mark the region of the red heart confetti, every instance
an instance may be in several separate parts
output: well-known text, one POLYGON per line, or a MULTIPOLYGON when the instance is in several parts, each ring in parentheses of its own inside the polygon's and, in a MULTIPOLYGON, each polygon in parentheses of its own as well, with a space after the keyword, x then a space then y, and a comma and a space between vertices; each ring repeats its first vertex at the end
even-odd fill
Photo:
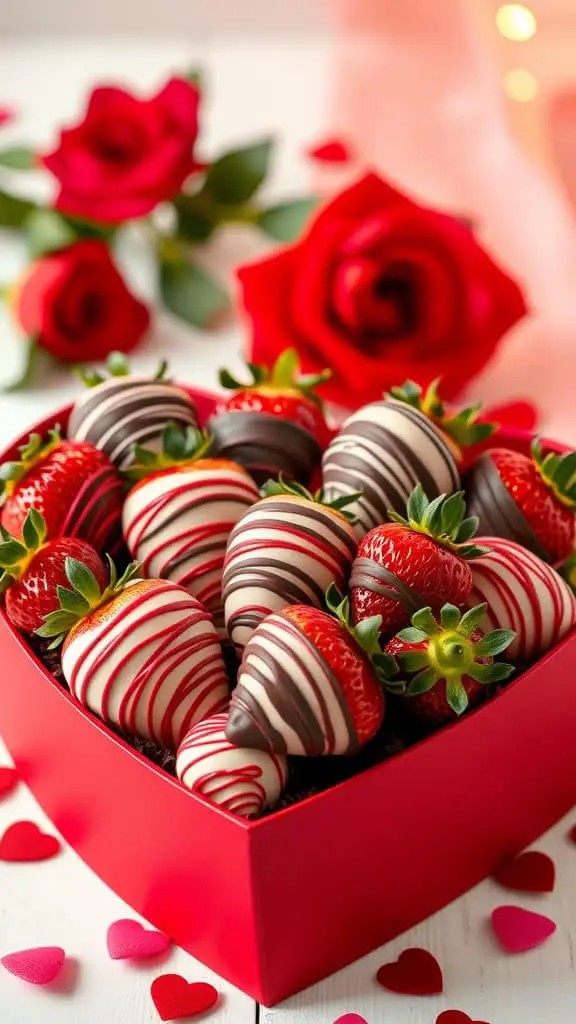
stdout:
POLYGON ((353 1012, 347 1013, 337 1019, 333 1024, 367 1024, 365 1018, 353 1012))
POLYGON ((318 144, 308 148, 306 154, 310 160, 322 163, 332 163, 343 164, 352 161, 352 153, 349 144, 344 140, 340 138, 331 138, 325 140, 318 144))
POLYGON ((18 775, 15 769, 11 767, 2 766, 0 769, 0 798, 4 797, 14 790, 18 782, 18 775))
POLYGON ((526 851, 515 858, 504 862, 493 872, 492 878, 505 888, 522 892, 539 893, 548 893, 553 891, 555 883, 555 865, 549 856, 539 851, 526 851))
POLYGON ((8 828, 0 839, 0 860, 24 862, 39 861, 51 858, 57 854, 61 848, 60 842, 56 837, 42 832, 38 825, 30 821, 17 821, 8 828))
POLYGON ((108 929, 106 939, 108 952, 112 960, 133 959, 140 959, 164 953, 170 945, 170 939, 161 932, 150 929, 146 929, 137 921, 129 919, 121 919, 111 924, 108 929))
POLYGON ((462 1011, 456 1010, 445 1010, 437 1017, 436 1024, 488 1024, 488 1022, 474 1020, 462 1011))
POLYGON ((571 842, 576 844, 576 825, 574 825, 569 831, 567 835, 567 837, 571 842))
POLYGON ((508 952, 522 952, 539 946, 551 936, 556 930, 556 925, 550 918, 516 906, 501 906, 494 909, 491 916, 493 929, 502 947, 508 952))
POLYGON ((64 964, 66 956, 64 949, 60 947, 39 947, 9 954, 1 958, 0 962, 5 969, 22 980, 35 985, 46 985, 53 981, 60 972, 64 964))
POLYGON ((168 974, 160 976, 153 981, 151 987, 151 997, 162 1021, 179 1020, 201 1014, 212 1008, 218 1000, 218 992, 212 985, 205 983, 189 983, 182 977, 176 974, 168 974))
POLYGON ((408 995, 421 996, 440 994, 443 990, 443 977, 441 969, 435 957, 426 950, 418 948, 409 948, 401 953, 397 961, 385 964, 379 968, 376 977, 379 984, 384 988, 392 992, 408 995))

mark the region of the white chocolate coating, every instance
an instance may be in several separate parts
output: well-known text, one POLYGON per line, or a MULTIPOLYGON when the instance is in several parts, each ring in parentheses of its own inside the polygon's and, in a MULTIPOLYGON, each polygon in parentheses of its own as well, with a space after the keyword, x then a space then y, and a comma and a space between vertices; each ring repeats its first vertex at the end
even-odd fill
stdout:
POLYGON ((450 494, 459 488, 460 480, 454 457, 438 429, 418 410, 400 401, 387 399, 363 407, 348 418, 324 454, 322 468, 325 491, 328 501, 358 491, 363 491, 362 497, 347 509, 359 518, 356 532, 359 539, 372 528, 386 521, 389 508, 404 514, 407 500, 415 485, 420 482, 429 500, 441 493, 450 494))
POLYGON ((231 533, 225 559, 223 582, 226 626, 229 636, 236 646, 243 647, 258 624, 270 613, 280 611, 289 604, 308 604, 322 607, 325 591, 334 580, 340 590, 345 587, 357 545, 353 528, 342 515, 317 503, 300 498, 281 495, 263 499, 247 511, 231 533))
POLYGON ((161 746, 174 749, 192 725, 224 709, 229 701, 228 683, 221 651, 213 623, 202 605, 184 589, 168 581, 148 580, 135 582, 71 633, 63 648, 62 668, 73 695, 97 715, 128 733, 153 740, 161 746))
POLYGON ((178 469, 145 479, 128 493, 123 512, 123 527, 125 540, 133 558, 141 562, 145 577, 169 579, 183 586, 200 601, 214 618, 219 633, 223 635, 222 573, 226 548, 231 530, 245 511, 259 499, 258 488, 246 471, 232 463, 210 466, 199 461, 197 465, 178 469))
POLYGON ((490 553, 470 562, 474 583, 473 589, 467 601, 468 608, 486 601, 489 607, 482 626, 485 631, 497 628, 514 629, 518 635, 504 654, 507 661, 526 660, 540 656, 564 638, 576 624, 576 599, 569 586, 554 569, 531 552, 510 540, 494 537, 483 537, 477 542, 490 548, 490 553))
POLYGON ((226 738, 225 731, 228 714, 222 713, 211 717, 196 725, 185 737, 178 750, 176 765, 176 772, 182 783, 192 791, 242 817, 253 818, 259 816, 265 808, 274 804, 279 798, 288 778, 287 760, 282 756, 260 750, 252 750, 237 747, 226 738))

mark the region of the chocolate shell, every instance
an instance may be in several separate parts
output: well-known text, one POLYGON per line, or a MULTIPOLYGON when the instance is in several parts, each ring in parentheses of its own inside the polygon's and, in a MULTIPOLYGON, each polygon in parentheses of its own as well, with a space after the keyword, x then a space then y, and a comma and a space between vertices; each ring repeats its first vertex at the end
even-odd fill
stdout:
POLYGON ((327 499, 331 501, 350 493, 362 491, 362 497, 346 509, 358 517, 357 534, 359 538, 374 527, 386 521, 389 508, 403 514, 409 496, 415 485, 420 481, 429 500, 442 493, 449 494, 458 489, 460 484, 458 469, 450 447, 441 433, 426 416, 406 403, 387 398, 363 407, 348 418, 325 452, 322 463, 323 482, 327 499))
POLYGON ((320 463, 322 452, 320 445, 311 433, 301 426, 271 414, 257 411, 230 411, 213 416, 207 424, 208 432, 214 436, 216 450, 224 457, 238 463, 246 468, 258 484, 281 475, 305 485, 309 482, 320 463))
POLYGON ((132 460, 132 446, 136 443, 152 449, 160 449, 163 431, 170 421, 182 426, 198 426, 197 414, 192 400, 185 391, 168 381, 132 376, 118 376, 107 379, 85 391, 75 404, 69 419, 67 435, 70 440, 85 441, 106 452, 112 461, 121 469, 125 469, 132 460))
POLYGON ((503 482, 488 450, 480 456, 467 472, 464 479, 467 501, 468 514, 479 518, 478 535, 504 537, 523 546, 545 561, 550 561, 546 551, 503 482))

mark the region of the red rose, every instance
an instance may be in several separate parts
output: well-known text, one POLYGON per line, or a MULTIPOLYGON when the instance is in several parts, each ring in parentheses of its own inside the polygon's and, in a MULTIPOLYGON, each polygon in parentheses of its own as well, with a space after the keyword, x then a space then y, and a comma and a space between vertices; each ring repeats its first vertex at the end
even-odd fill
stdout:
POLYGON ((379 398, 386 389, 411 377, 424 386, 439 376, 443 377, 442 394, 449 400, 488 362, 503 334, 527 312, 521 291, 477 243, 471 230, 459 220, 419 205, 371 173, 324 206, 299 242, 238 272, 245 309, 253 327, 248 353, 251 362, 272 364, 280 351, 290 346, 298 349, 306 373, 331 365, 335 376, 323 389, 327 397, 348 408, 379 398))
POLYGON ((83 121, 76 126, 62 131, 58 148, 42 158, 44 164, 60 182, 60 190, 56 203, 57 208, 67 214, 105 222, 118 222, 146 215, 160 202, 171 198, 178 193, 185 179, 199 166, 193 157, 193 147, 197 137, 199 93, 195 86, 181 79, 171 79, 159 93, 148 100, 142 100, 121 89, 112 87, 98 88, 92 92, 83 121))
POLYGON ((135 347, 149 326, 149 313, 147 307, 132 295, 114 264, 106 246, 102 241, 91 240, 79 242, 63 250, 42 257, 32 263, 10 294, 10 304, 17 324, 23 333, 56 358, 65 362, 101 361, 112 351, 128 352, 135 347))

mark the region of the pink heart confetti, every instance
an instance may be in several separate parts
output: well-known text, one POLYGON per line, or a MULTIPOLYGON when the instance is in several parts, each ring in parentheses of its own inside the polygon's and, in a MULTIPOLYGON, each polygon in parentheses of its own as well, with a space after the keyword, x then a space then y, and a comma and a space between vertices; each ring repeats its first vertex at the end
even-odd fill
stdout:
POLYGON ((528 950, 537 947, 546 941, 556 931, 556 925, 549 917, 515 906, 507 905, 495 908, 491 916, 493 929, 502 947, 508 952, 514 953, 528 950))
POLYGON ((344 164, 348 163, 354 158, 350 147, 347 141, 341 138, 334 137, 325 139, 318 143, 309 147, 306 152, 309 159, 321 163, 344 164))
POLYGON ((170 945, 170 939, 161 932, 150 929, 146 929, 137 921, 129 919, 121 919, 111 924, 108 929, 106 939, 108 952, 112 960, 133 959, 142 959, 163 953, 170 945))
POLYGON ((0 962, 4 968, 17 977, 31 984, 38 985, 46 985, 53 981, 60 972, 64 964, 66 956, 64 949, 60 947, 38 947, 9 954, 1 958, 0 962))
POLYGON ((365 1018, 353 1012, 347 1013, 337 1019, 333 1024, 367 1024, 365 1018))
POLYGON ((15 117, 15 113, 14 109, 6 105, 0 105, 0 126, 4 125, 11 122, 15 117))

